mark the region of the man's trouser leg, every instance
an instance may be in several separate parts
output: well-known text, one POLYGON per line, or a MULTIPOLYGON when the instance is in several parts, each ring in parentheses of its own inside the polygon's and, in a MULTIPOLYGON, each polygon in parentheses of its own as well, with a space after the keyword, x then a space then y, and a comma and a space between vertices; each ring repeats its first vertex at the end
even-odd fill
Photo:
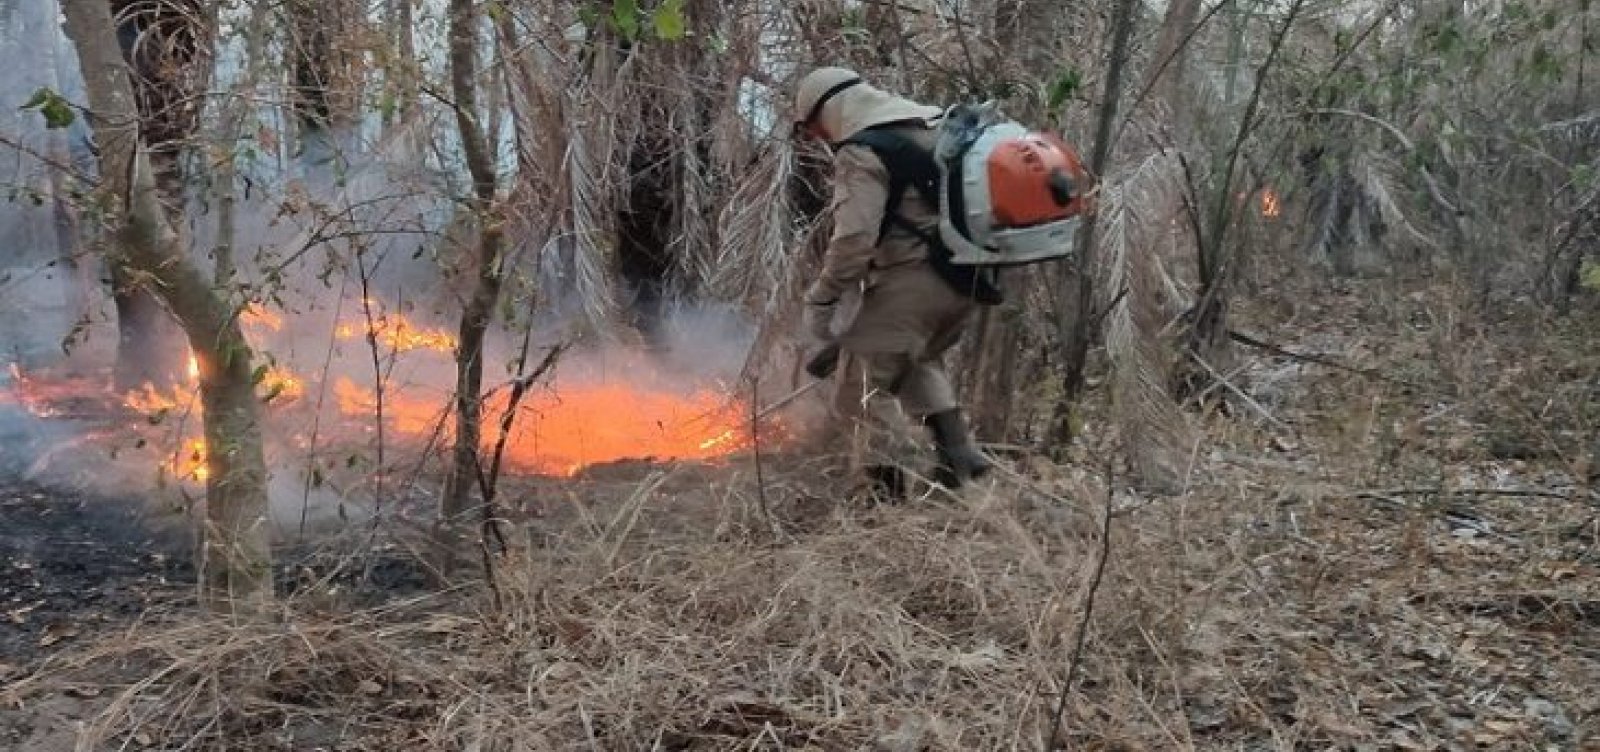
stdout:
POLYGON ((968 480, 986 475, 992 464, 973 445, 970 433, 957 403, 954 389, 938 357, 913 360, 901 357, 886 357, 869 360, 870 380, 895 393, 904 412, 913 420, 926 426, 932 435, 939 460, 934 469, 933 481, 950 488, 960 487, 968 480))
POLYGON ((905 414, 914 421, 922 422, 932 433, 941 459, 934 478, 948 486, 958 485, 962 476, 971 477, 987 469, 987 462, 974 450, 959 411, 955 391, 943 367, 943 355, 957 343, 976 305, 953 290, 926 263, 882 270, 864 296, 861 309, 840 342, 863 363, 867 390, 876 396, 893 395, 905 414), (955 472, 941 473, 937 470, 953 468, 955 472))
POLYGON ((872 378, 871 358, 844 350, 835 374, 838 384, 834 394, 832 416, 840 432, 842 449, 846 455, 846 469, 854 483, 871 494, 883 497, 900 497, 904 491, 904 471, 916 455, 916 446, 907 434, 905 418, 895 397, 872 378))

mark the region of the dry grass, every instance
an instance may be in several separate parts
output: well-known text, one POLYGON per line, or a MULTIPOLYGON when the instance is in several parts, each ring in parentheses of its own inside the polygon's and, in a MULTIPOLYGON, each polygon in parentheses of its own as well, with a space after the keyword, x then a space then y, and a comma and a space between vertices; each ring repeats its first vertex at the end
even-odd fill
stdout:
MULTIPOLYGON (((573 484, 511 489, 545 508, 498 570, 502 610, 476 585, 356 612, 325 591, 295 596, 269 621, 240 627, 180 613, 55 659, 5 698, 26 705, 76 682, 102 687, 104 703, 81 748, 514 750, 713 749, 1037 750, 1058 699, 1098 544, 1095 510, 1106 494, 1093 457, 1068 467, 1022 462, 981 494, 870 509, 839 502, 817 469, 794 458, 767 458, 771 521, 758 510, 750 467, 613 470, 573 484)), ((1152 499, 1117 490, 1111 554, 1066 715, 1066 740, 1075 749, 1586 749, 1600 743, 1600 640, 1595 637, 1600 604, 1600 500, 1572 475, 1571 441, 1595 406, 1577 398, 1587 358, 1568 350, 1574 331, 1506 320, 1523 335, 1431 324, 1399 337, 1352 336, 1425 311, 1446 322, 1449 302, 1429 293, 1387 307, 1350 306, 1361 327, 1326 309, 1323 335, 1298 322, 1274 333, 1283 343, 1426 382, 1429 392, 1280 360, 1261 361, 1241 386, 1277 420, 1209 418, 1181 495, 1152 499), (1555 451, 1527 459, 1495 459, 1494 435, 1554 436, 1555 451), (1518 423, 1533 393, 1573 395, 1575 403, 1518 423), (1461 488, 1540 489, 1546 497, 1422 491, 1461 488), (1522 378, 1509 380, 1472 363, 1516 362, 1522 378)))

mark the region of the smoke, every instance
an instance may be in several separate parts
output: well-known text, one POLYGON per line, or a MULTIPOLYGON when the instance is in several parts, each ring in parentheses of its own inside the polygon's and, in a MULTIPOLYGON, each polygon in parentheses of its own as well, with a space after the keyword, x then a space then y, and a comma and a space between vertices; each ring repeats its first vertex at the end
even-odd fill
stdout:
MULTIPOLYGON (((444 419, 457 373, 452 351, 433 342, 408 349, 384 338, 397 330, 424 338, 454 336, 473 281, 474 231, 453 197, 465 192, 457 166, 443 161, 451 145, 431 142, 454 129, 447 112, 436 108, 381 134, 367 122, 354 132, 330 134, 326 145, 355 148, 326 160, 292 152, 289 125, 278 107, 252 112, 250 148, 239 150, 230 238, 224 238, 221 193, 206 160, 191 161, 182 231, 193 260, 209 273, 217 247, 230 240, 240 275, 227 288, 238 303, 251 305, 242 321, 261 362, 298 380, 304 391, 286 390, 263 407, 272 521, 279 539, 369 520, 382 507, 431 505, 451 426, 444 419), (385 413, 349 407, 383 394, 385 413), (377 358, 365 335, 369 321, 380 326, 377 358)), ((80 121, 67 131, 47 131, 37 113, 16 110, 36 88, 47 87, 82 102, 75 55, 56 27, 53 0, 21 0, 0 8, 0 59, 14 73, 0 80, 0 135, 22 147, 0 146, 0 176, 15 199, 0 209, 0 292, 0 475, 141 500, 159 517, 182 522, 199 511, 204 495, 188 447, 201 432, 192 395, 177 395, 173 409, 132 421, 109 385, 118 342, 115 315, 86 227, 67 225, 71 180, 57 166, 86 160, 89 135, 80 121), (52 39, 49 65, 37 65, 38 39, 52 39)), ((512 278, 485 347, 485 389, 504 395, 529 327, 529 370, 557 343, 569 347, 530 401, 601 387, 698 399, 750 399, 736 379, 757 333, 753 321, 736 306, 670 297, 647 338, 630 331, 592 332, 563 240, 514 237, 512 278)), ((232 86, 237 50, 223 50, 216 88, 232 86)), ((517 420, 538 424, 537 409, 517 420)), ((485 438, 494 439, 498 426, 484 425, 485 438)))

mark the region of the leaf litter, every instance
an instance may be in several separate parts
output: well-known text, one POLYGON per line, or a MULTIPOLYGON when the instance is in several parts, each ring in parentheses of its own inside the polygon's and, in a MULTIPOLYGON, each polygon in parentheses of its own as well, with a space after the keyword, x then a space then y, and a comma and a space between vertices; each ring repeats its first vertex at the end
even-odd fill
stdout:
MULTIPOLYGON (((198 749, 853 749, 920 750, 1036 749, 1055 700, 1098 531, 1086 511, 1106 494, 1089 454, 1079 461, 967 494, 886 508, 851 506, 801 457, 767 456, 768 520, 761 517, 751 468, 616 469, 558 485, 532 480, 506 493, 538 507, 528 539, 496 564, 502 611, 477 587, 397 592, 358 607, 305 590, 286 597, 271 619, 239 625, 195 615, 175 597, 166 609, 107 637, 102 629, 2 657, 28 674, 0 691, 0 706, 32 708, 74 686, 105 690, 79 709, 88 743, 198 749), (593 521, 631 519, 625 530, 593 521)), ((1361 367, 1405 366, 1406 378, 1434 386, 1425 397, 1354 375, 1261 359, 1273 391, 1258 398, 1297 432, 1285 440, 1242 419, 1203 418, 1205 435, 1185 494, 1152 498, 1119 489, 1111 556, 1066 716, 1069 741, 1079 749, 1585 749, 1600 744, 1600 583, 1600 501, 1568 460, 1592 427, 1582 405, 1547 405, 1549 393, 1575 394, 1571 331, 1535 337, 1486 336, 1470 345, 1482 358, 1520 364, 1514 382, 1426 354, 1442 350, 1407 338, 1361 351, 1361 367), (1553 451, 1507 451, 1540 442, 1553 451)), ((1291 329, 1270 333, 1310 351, 1338 351, 1336 305, 1309 345, 1291 329)), ((36 644, 45 624, 38 608, 20 614, 36 644)), ((6 604, 11 612, 48 597, 38 596, 6 604)))

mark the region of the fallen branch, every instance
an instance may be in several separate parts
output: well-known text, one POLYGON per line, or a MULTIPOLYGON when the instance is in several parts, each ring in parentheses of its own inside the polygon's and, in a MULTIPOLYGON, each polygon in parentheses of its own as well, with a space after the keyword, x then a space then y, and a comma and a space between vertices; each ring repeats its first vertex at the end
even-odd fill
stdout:
POLYGON ((1235 342, 1297 361, 1321 365, 1366 377, 1398 384, 1419 389, 1427 389, 1422 384, 1388 375, 1373 369, 1360 368, 1339 362, 1330 356, 1320 354, 1295 352, 1282 347, 1230 329, 1227 334, 1235 342))
POLYGON ((1288 434, 1293 435, 1295 430, 1271 414, 1266 408, 1236 385, 1227 377, 1210 364, 1191 347, 1188 352, 1190 356, 1210 374, 1218 383, 1237 396, 1251 409, 1275 427, 1288 434))
POLYGON ((1362 491, 1355 494, 1357 499, 1391 501, 1398 497, 1409 496, 1473 496, 1549 498, 1567 500, 1572 500, 1578 495, 1577 491, 1567 493, 1538 489, 1511 489, 1477 488, 1447 489, 1440 487, 1430 488, 1410 488, 1362 491))

